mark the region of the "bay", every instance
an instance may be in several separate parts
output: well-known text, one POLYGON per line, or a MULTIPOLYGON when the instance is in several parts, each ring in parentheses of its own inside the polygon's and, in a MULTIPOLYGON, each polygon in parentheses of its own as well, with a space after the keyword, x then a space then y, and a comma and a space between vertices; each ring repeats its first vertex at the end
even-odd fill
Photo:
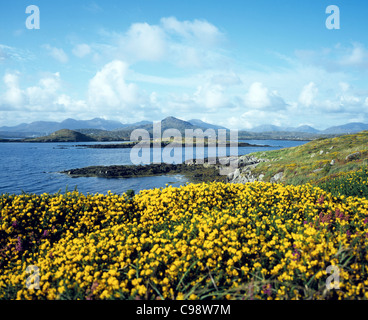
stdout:
MULTIPOLYGON (((130 149, 103 149, 87 148, 79 146, 86 143, 24 143, 8 142, 0 144, 0 193, 19 194, 23 192, 39 194, 71 191, 75 189, 85 194, 93 194, 97 193, 106 194, 109 190, 114 193, 120 194, 130 189, 136 192, 146 189, 165 187, 167 183, 174 186, 184 185, 187 181, 183 175, 174 175, 121 179, 85 177, 72 178, 58 172, 66 170, 90 166, 128 165, 132 163, 130 159, 130 149)), ((271 147, 238 147, 238 156, 258 151, 265 151, 301 145, 309 141, 269 140, 239 140, 250 144, 267 145, 271 147)), ((203 154, 197 155, 207 157, 207 147, 203 154)), ((196 157, 196 149, 194 148, 194 157, 196 157)), ((229 147, 226 155, 230 155, 229 147)), ((185 155, 183 151, 183 162, 185 155)))

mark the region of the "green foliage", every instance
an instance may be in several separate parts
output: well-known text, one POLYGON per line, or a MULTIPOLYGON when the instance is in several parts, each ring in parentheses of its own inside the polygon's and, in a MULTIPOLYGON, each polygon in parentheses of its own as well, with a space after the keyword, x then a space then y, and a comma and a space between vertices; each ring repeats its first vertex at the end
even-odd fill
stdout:
POLYGON ((368 198, 368 167, 365 167, 358 170, 345 173, 342 173, 335 177, 329 177, 322 179, 315 184, 319 187, 335 196, 342 196, 340 195, 363 197, 368 198))

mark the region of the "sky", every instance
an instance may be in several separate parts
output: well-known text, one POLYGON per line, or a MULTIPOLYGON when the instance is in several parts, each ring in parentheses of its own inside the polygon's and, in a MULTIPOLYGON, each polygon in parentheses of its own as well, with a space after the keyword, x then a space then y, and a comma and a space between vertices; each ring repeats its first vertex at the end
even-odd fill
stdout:
POLYGON ((97 117, 129 123, 145 120, 158 121, 168 116, 174 116, 184 120, 197 119, 235 129, 248 129, 264 124, 287 126, 309 125, 321 129, 350 122, 368 122, 368 2, 357 0, 251 0, 188 0, 184 1, 170 0, 77 0, 50 1, 46 0, 15 0, 3 2, 0 8, 0 126, 9 126, 36 121, 62 121, 68 118, 87 120, 97 117), (37 19, 37 10, 26 10, 31 5, 37 6, 39 14, 37 19), (334 5, 337 10, 325 12, 329 5, 334 5))

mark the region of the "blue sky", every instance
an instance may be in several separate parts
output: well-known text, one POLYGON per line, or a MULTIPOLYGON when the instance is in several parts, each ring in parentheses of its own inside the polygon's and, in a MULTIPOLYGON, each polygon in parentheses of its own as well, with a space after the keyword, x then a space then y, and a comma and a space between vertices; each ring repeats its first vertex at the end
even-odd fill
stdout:
POLYGON ((261 124, 271 124, 287 126, 311 125, 320 129, 349 122, 368 122, 368 3, 359 0, 331 1, 317 0, 299 1, 291 0, 227 1, 213 0, 165 1, 161 0, 121 1, 112 0, 98 1, 29 1, 17 0, 1 5, 0 34, 0 126, 40 120, 62 121, 67 118, 86 119, 101 117, 128 123, 143 120, 160 120, 167 116, 174 116, 187 120, 195 118, 237 129, 248 129, 261 124), (40 11, 40 29, 27 30, 25 22, 29 15, 24 12, 28 5, 37 5, 40 11), (326 7, 332 4, 340 8, 340 29, 328 30, 325 24, 327 18, 326 7))

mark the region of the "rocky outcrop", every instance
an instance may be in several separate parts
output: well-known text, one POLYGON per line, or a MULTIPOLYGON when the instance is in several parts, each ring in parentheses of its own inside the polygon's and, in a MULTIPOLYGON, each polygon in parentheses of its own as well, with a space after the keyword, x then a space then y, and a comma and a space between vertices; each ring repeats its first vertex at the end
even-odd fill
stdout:
POLYGON ((227 175, 227 181, 231 183, 244 183, 258 181, 262 181, 264 177, 264 174, 257 175, 253 174, 252 170, 260 163, 270 161, 267 159, 261 159, 251 155, 245 155, 239 157, 233 162, 232 169, 227 175))
POLYGON ((361 153, 360 152, 357 152, 350 154, 347 156, 346 156, 345 160, 350 161, 358 159, 361 155, 361 153))

